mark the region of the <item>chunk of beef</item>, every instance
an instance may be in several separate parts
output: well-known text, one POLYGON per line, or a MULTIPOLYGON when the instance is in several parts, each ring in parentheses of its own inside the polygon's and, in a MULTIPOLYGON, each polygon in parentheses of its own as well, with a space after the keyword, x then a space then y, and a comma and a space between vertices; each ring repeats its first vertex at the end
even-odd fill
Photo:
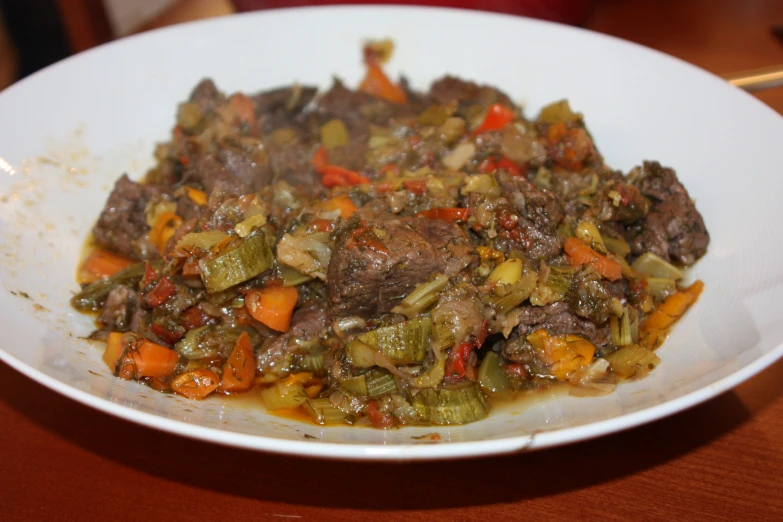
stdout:
POLYGON ((147 226, 145 211, 148 204, 153 201, 171 200, 170 188, 158 185, 150 185, 137 183, 129 179, 126 174, 118 179, 97 222, 92 231, 95 242, 100 246, 137 260, 145 260, 154 257, 157 253, 156 248, 143 238, 151 227, 147 226))
POLYGON ((362 225, 342 234, 335 245, 327 273, 327 293, 332 314, 337 316, 358 315, 364 317, 373 317, 389 311, 401 301, 413 288, 436 272, 452 275, 476 259, 466 238, 459 227, 450 223, 419 218, 378 221, 368 226, 362 225))
POLYGON ((533 259, 549 259, 561 252, 562 246, 556 230, 563 217, 563 213, 560 203, 552 193, 533 184, 523 177, 512 175, 501 170, 497 177, 502 193, 509 201, 516 212, 517 221, 514 235, 509 235, 509 239, 515 242, 533 259))
POLYGON ((270 342, 266 343, 256 354, 257 368, 261 373, 280 373, 288 369, 291 355, 300 351, 302 346, 308 346, 319 337, 326 326, 326 311, 322 308, 314 306, 298 309, 293 314, 289 331, 279 335, 270 342))
POLYGON ((204 191, 211 196, 214 193, 241 195, 251 192, 251 185, 241 178, 231 172, 210 154, 202 157, 188 169, 183 179, 183 183, 197 183, 204 187, 204 191))
POLYGON ((236 147, 227 146, 220 149, 218 156, 219 161, 222 163, 225 169, 248 186, 251 191, 255 192, 272 181, 273 173, 267 162, 267 158, 260 152, 252 154, 236 147))
POLYGON ((303 109, 315 98, 317 87, 295 85, 290 87, 284 87, 262 92, 252 97, 255 104, 260 129, 262 133, 267 134, 281 128, 296 126, 299 122, 297 117, 301 114, 303 109))
POLYGON ((609 341, 609 332, 607 327, 598 327, 590 321, 579 317, 570 311, 568 306, 564 301, 559 301, 543 307, 524 305, 514 312, 519 316, 519 324, 515 330, 515 335, 523 338, 537 330, 542 328, 552 335, 576 334, 585 337, 598 347, 606 345, 609 341))
POLYGON ((120 285, 111 290, 107 297, 103 308, 98 320, 105 327, 110 331, 124 332, 129 330, 131 325, 131 319, 135 310, 139 305, 139 299, 137 293, 126 285, 120 285))
POLYGON ((417 115, 416 108, 408 104, 398 104, 387 101, 362 92, 348 89, 340 81, 336 81, 331 89, 319 97, 317 101, 317 110, 324 122, 332 118, 338 118, 343 121, 352 137, 356 134, 366 137, 369 131, 369 125, 388 125, 391 120, 396 118, 413 117, 417 115))
POLYGON ((314 149, 314 144, 305 141, 296 136, 283 144, 271 138, 264 139, 263 142, 274 181, 284 181, 293 186, 303 188, 307 194, 313 194, 321 189, 320 176, 312 169, 311 160, 314 149))
POLYGON ((595 199, 596 203, 593 212, 600 221, 618 221, 624 223, 632 223, 646 217, 650 208, 650 201, 642 195, 638 188, 624 180, 613 180, 604 184, 596 195, 595 199))
POLYGON ((709 236, 702 217, 684 187, 679 181, 674 170, 662 167, 658 162, 646 162, 629 174, 629 178, 642 194, 651 200, 652 206, 646 218, 628 227, 629 242, 635 256, 649 250, 667 261, 671 260, 684 265, 691 265, 706 252, 709 241, 709 236))
POLYGON ((210 112, 218 105, 224 101, 224 97, 218 90, 212 80, 207 78, 202 80, 193 90, 188 101, 197 104, 203 114, 210 112))
POLYGON ((487 106, 493 103, 498 103, 510 107, 514 107, 513 103, 507 95, 498 89, 484 85, 479 85, 471 81, 466 81, 453 76, 447 75, 432 84, 429 91, 429 97, 433 103, 444 104, 455 102, 461 106, 465 106, 477 104, 487 106))

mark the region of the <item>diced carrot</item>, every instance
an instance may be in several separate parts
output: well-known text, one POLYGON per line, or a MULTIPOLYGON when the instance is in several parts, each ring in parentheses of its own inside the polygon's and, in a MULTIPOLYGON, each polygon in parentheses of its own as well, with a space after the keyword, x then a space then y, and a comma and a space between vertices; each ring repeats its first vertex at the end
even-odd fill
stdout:
POLYGON ((258 125, 255 113, 255 106, 251 98, 244 94, 240 93, 235 93, 230 97, 229 102, 237 118, 240 123, 248 126, 251 135, 257 137, 258 135, 258 125))
POLYGON ((427 210, 421 211, 415 215, 431 219, 438 219, 455 222, 463 222, 467 220, 470 214, 470 210, 466 208, 435 208, 427 210))
POLYGON ((103 360, 111 370, 112 372, 116 372, 117 365, 123 353, 122 338, 123 333, 117 332, 111 332, 109 335, 104 353, 102 357, 103 360))
POLYGON ((484 120, 470 135, 474 137, 484 132, 501 129, 513 121, 515 117, 514 111, 498 103, 490 105, 484 120))
POLYGON ((341 215, 345 219, 349 219, 358 208, 353 202, 347 194, 342 194, 327 200, 320 204, 321 208, 328 211, 339 210, 341 215))
POLYGON ((359 91, 381 98, 394 103, 401 104, 407 103, 407 97, 403 89, 391 81, 377 62, 373 61, 368 61, 366 75, 359 85, 359 91))
POLYGON ((311 163, 315 171, 322 175, 322 183, 325 187, 330 188, 337 186, 347 186, 370 183, 369 179, 357 172, 338 166, 329 164, 328 154, 324 146, 320 146, 315 152, 311 159, 311 163))
POLYGON ((219 378, 216 373, 210 370, 201 368, 189 371, 180 375, 173 379, 172 384, 172 390, 190 399, 198 400, 202 400, 217 389, 219 384, 219 378))
POLYGON ((640 327, 641 332, 664 331, 674 324, 698 298, 703 289, 703 282, 697 280, 689 287, 666 298, 664 302, 650 314, 640 327))
POLYGON ((275 330, 285 332, 289 329, 292 314, 298 299, 298 291, 292 287, 277 286, 261 289, 252 290, 246 295, 245 300, 247 309, 253 318, 275 330))
POLYGON ((315 385, 308 386, 304 388, 305 393, 312 399, 316 398, 323 388, 325 386, 322 384, 313 384, 315 385))
POLYGON ((312 372, 300 372, 289 375, 278 383, 282 386, 291 386, 299 384, 303 384, 309 381, 313 378, 312 372))
POLYGON ((323 145, 315 151, 311 159, 311 163, 313 167, 316 172, 322 173, 323 169, 329 165, 328 153, 323 145))
POLYGON ((243 332, 238 338, 230 355, 224 366, 220 387, 221 391, 234 392, 246 391, 252 386, 255 375, 256 368, 253 348, 247 333, 243 332))
POLYGON ((200 206, 206 205, 208 199, 207 194, 203 191, 194 188, 189 186, 185 186, 185 190, 188 197, 190 199, 195 203, 200 206))
POLYGON ((168 377, 173 373, 179 362, 179 356, 176 351, 144 339, 127 348, 119 364, 119 377, 126 379, 131 379, 145 377, 168 377))
POLYGON ((425 180, 406 180, 408 181, 403 181, 402 185, 413 193, 417 195, 422 195, 426 193, 427 189, 427 185, 425 180))
POLYGON ((572 266, 577 266, 587 264, 592 264, 601 276, 610 280, 619 280, 622 276, 622 266, 616 261, 608 257, 598 253, 578 238, 570 237, 565 242, 564 249, 572 266))
POLYGON ((182 219, 173 212, 167 211, 158 216, 149 234, 149 238, 152 243, 156 245, 160 253, 164 253, 167 242, 173 235, 176 230, 182 223, 182 219))
POLYGON ((101 248, 97 248, 91 252, 82 264, 79 270, 78 277, 79 284, 88 284, 104 278, 112 276, 121 270, 135 263, 135 261, 101 248))

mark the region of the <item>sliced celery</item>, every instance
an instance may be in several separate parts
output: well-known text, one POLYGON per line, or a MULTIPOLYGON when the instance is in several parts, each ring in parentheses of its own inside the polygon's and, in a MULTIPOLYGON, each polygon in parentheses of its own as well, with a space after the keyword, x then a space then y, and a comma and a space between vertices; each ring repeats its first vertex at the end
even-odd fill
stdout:
POLYGON ((284 384, 278 382, 261 391, 261 397, 266 408, 271 411, 282 409, 290 409, 295 408, 304 403, 308 398, 304 391, 302 384, 284 384))
POLYGON ((323 353, 318 354, 308 354, 297 357, 295 365, 298 371, 317 373, 323 371, 323 353))
POLYGON ((191 248, 198 248, 202 250, 208 250, 214 246, 226 237, 226 233, 218 230, 210 230, 212 231, 194 232, 186 234, 178 241, 175 247, 175 250, 185 250, 191 248))
POLYGON ((368 394, 366 379, 365 375, 359 375, 340 381, 340 387, 343 391, 354 395, 367 396, 368 394))
POLYGON ((371 370, 365 375, 365 379, 367 390, 367 395, 374 397, 386 393, 394 391, 397 389, 396 383, 393 376, 387 370, 378 368, 371 370))
POLYGON ((498 284, 489 295, 486 299, 493 305, 498 313, 505 313, 520 305, 524 301, 536 290, 537 278, 537 274, 531 270, 518 279, 515 284, 498 284))
POLYGON ((659 257, 651 252, 648 252, 643 254, 632 263, 632 267, 637 271, 646 277, 672 279, 676 281, 682 279, 684 275, 683 271, 659 257))
POLYGON ((672 279, 653 277, 647 277, 648 288, 648 292, 651 297, 657 301, 662 301, 671 295, 677 292, 676 280, 672 279))
POLYGON ((436 362, 426 373, 415 378, 412 385, 417 388, 428 388, 437 387, 442 381, 445 375, 445 366, 446 358, 444 356, 439 359, 436 362))
POLYGON ((497 353, 490 351, 485 356, 478 370, 478 382, 482 390, 491 394, 501 394, 510 390, 511 385, 507 375, 500 366, 501 360, 497 353))
POLYGON ((608 251, 612 253, 621 258, 627 257, 630 253, 631 249, 627 242, 622 239, 602 235, 603 241, 608 251))
POLYGON ((545 281, 540 282, 530 297, 531 304, 538 306, 544 306, 563 299, 571 286, 572 279, 576 269, 571 267, 562 267, 550 266, 548 275, 545 281))
POLYGON ((392 312, 401 314, 410 318, 426 310, 437 301, 440 293, 448 285, 448 278, 442 274, 436 274, 430 279, 417 285, 412 292, 405 297, 401 303, 392 309, 392 312))
POLYGON ((643 375, 655 368, 660 362, 659 357, 651 351, 639 345, 631 344, 622 348, 611 354, 605 357, 614 373, 621 378, 628 378, 643 375))
POLYGON ((272 267, 274 259, 264 231, 259 229, 257 233, 244 239, 236 246, 214 257, 202 259, 199 263, 202 281, 209 293, 219 292, 257 276, 272 267))
POLYGON ((465 387, 437 389, 431 388, 424 388, 412 397, 411 403, 420 417, 434 424, 443 425, 453 425, 464 424, 481 420, 487 416, 490 407, 477 385, 473 383, 465 387))
POLYGON ((313 278, 294 269, 283 265, 278 265, 277 272, 281 279, 284 287, 297 286, 312 280, 313 278))
POLYGON ((355 367, 360 368, 364 368, 371 367, 376 365, 375 358, 376 350, 357 339, 354 339, 347 344, 345 350, 350 363, 355 367))
POLYGON ((346 413, 332 405, 329 398, 319 398, 315 399, 309 399, 304 402, 304 410, 312 419, 316 424, 339 424, 343 422, 348 415, 346 413))

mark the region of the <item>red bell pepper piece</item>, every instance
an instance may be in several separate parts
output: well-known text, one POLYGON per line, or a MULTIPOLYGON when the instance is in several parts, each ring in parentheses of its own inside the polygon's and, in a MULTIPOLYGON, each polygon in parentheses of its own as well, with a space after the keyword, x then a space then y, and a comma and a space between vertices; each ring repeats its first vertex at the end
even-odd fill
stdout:
POLYGON ((454 222, 463 222, 467 220, 470 214, 470 210, 467 208, 435 208, 427 210, 421 211, 415 215, 431 219, 439 219, 454 222))
POLYGON ((484 120, 478 128, 474 130, 470 135, 474 137, 484 132, 501 129, 513 121, 515 116, 514 112, 510 109, 500 104, 496 103, 490 106, 484 120))

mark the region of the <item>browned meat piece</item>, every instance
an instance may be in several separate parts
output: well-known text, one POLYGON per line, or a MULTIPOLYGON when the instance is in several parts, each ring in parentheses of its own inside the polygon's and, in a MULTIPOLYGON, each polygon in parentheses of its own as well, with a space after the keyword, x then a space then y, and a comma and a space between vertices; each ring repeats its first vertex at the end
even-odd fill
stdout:
POLYGON ((706 252, 709 241, 709 236, 702 217, 696 208, 687 191, 679 181, 674 170, 662 167, 658 162, 645 162, 642 166, 635 169, 628 175, 635 186, 652 201, 652 206, 646 218, 628 227, 628 235, 633 254, 638 255, 646 251, 651 251, 667 261, 671 260, 686 265, 691 265, 706 252))
POLYGON ((226 146, 219 151, 218 159, 223 165, 225 169, 249 187, 251 191, 255 192, 272 181, 273 174, 267 163, 267 159, 261 153, 253 155, 242 150, 236 147, 226 146))
POLYGON ((317 87, 305 86, 291 86, 262 92, 252 97, 255 104, 258 117, 259 127, 262 133, 267 134, 279 129, 296 125, 298 121, 297 117, 301 114, 303 109, 315 98, 317 87))
POLYGON ((157 255, 156 249, 143 238, 150 229, 146 222, 145 211, 149 203, 154 200, 171 200, 170 188, 157 185, 139 184, 129 179, 126 174, 117 181, 97 222, 92 231, 95 242, 100 246, 137 260, 145 260, 157 255))
POLYGON ((482 86, 470 81, 465 81, 456 77, 447 75, 433 83, 430 88, 429 95, 433 103, 442 104, 447 104, 454 101, 460 105, 469 105, 476 104, 488 106, 493 103, 499 103, 506 106, 513 107, 514 105, 510 98, 500 90, 487 86, 482 86))
POLYGON ((203 115, 210 112, 219 104, 224 101, 224 96, 220 93, 211 79, 204 79, 194 88, 189 99, 189 101, 198 105, 203 115))
POLYGON ((415 286, 436 272, 454 275, 474 260, 475 256, 459 226, 444 221, 419 218, 379 221, 369 225, 362 225, 344 233, 335 246, 328 269, 327 280, 327 292, 332 314, 338 316, 357 315, 370 318, 388 312, 402 300, 415 286))
MULTIPOLYGON (((503 194, 509 201, 513 207, 517 221, 515 226, 511 227, 507 238, 521 248, 533 259, 548 259, 559 254, 562 250, 562 245, 556 231, 557 227, 563 218, 563 213, 560 203, 552 193, 529 182, 526 178, 509 174, 501 171, 497 178, 503 194)), ((513 216, 509 216, 506 221, 513 224, 513 216)), ((506 224, 506 230, 511 225, 506 224)), ((501 226, 505 225, 502 219, 501 226)))
POLYGON ((300 346, 307 344, 311 341, 318 338, 326 326, 326 311, 322 308, 314 306, 297 310, 293 314, 289 331, 279 335, 270 342, 266 343, 256 354, 257 366, 258 370, 264 373, 277 373, 287 369, 290 355, 296 353, 300 346))
POLYGON ((250 184, 224 167, 220 162, 210 155, 202 157, 193 165, 188 169, 182 182, 190 184, 196 183, 202 185, 207 194, 218 193, 237 195, 245 194, 251 191, 250 184))

